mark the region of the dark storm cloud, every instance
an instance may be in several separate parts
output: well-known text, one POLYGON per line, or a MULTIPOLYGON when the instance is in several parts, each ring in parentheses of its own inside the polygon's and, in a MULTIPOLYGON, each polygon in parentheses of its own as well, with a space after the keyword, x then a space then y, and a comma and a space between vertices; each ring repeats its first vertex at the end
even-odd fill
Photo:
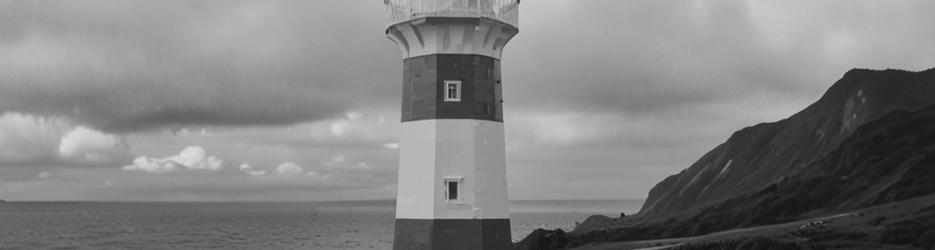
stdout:
POLYGON ((660 111, 691 106, 730 102, 758 92, 766 92, 787 97, 815 96, 851 67, 898 67, 919 70, 934 66, 924 63, 935 63, 925 52, 933 51, 926 43, 935 39, 935 32, 922 32, 911 24, 935 23, 935 16, 924 14, 935 8, 931 1, 874 2, 868 1, 844 2, 832 1, 595 1, 568 3, 546 1, 524 4, 520 35, 505 49, 504 73, 507 79, 506 94, 510 104, 537 107, 545 106, 570 110, 593 109, 634 114, 657 115, 660 111))
POLYGON ((352 107, 387 102, 397 97, 394 84, 388 84, 387 77, 397 75, 398 51, 382 36, 382 5, 352 2, 308 1, 73 1, 69 2, 7 1, 0 5, 0 110, 62 116, 106 131, 121 132, 171 125, 255 125, 284 124, 330 117, 352 107))
POLYGON ((922 32, 935 20, 935 1, 620 1, 607 0, 585 1, 538 0, 523 2, 519 34, 504 50, 503 66, 508 142, 528 140, 528 144, 508 152, 512 189, 527 195, 562 190, 567 197, 644 197, 653 184, 685 168, 739 129, 759 123, 779 120, 807 107, 850 68, 896 68, 919 70, 935 67, 935 32, 922 32), (569 183, 596 181, 599 176, 617 176, 621 181, 604 181, 608 188, 576 187, 569 183), (525 124, 522 115, 532 113, 557 119, 531 119, 525 124))
MULTIPOLYGON (((167 125, 251 125, 284 124, 329 117, 355 106, 396 105, 399 58, 395 46, 383 37, 382 4, 353 1, 221 1, 75 1, 63 3, 39 1, 10 1, 0 7, 0 110, 62 115, 107 131, 127 131, 167 125)), ((525 3, 520 35, 509 45, 505 55, 506 98, 511 108, 560 107, 566 109, 591 109, 642 114, 688 106, 727 102, 761 90, 787 96, 810 95, 852 67, 899 67, 923 70, 919 65, 932 61, 918 42, 935 40, 935 33, 921 32, 910 24, 935 22, 935 17, 923 14, 934 7, 930 1, 908 1, 893 3, 857 2, 850 4, 796 2, 786 3, 734 1, 631 1, 592 1, 585 4, 547 0, 525 3)))
MULTIPOLYGON (((382 4, 356 1, 74 1, 62 3, 39 1, 10 1, 0 8, 0 105, 0 110, 65 116, 107 131, 128 131, 168 125, 253 125, 286 124, 329 117, 357 106, 394 106, 398 97, 399 57, 396 47, 383 36, 382 4)), ((546 0, 524 3, 520 35, 509 45, 504 56, 505 94, 510 108, 529 109, 542 107, 610 111, 647 115, 681 107, 729 102, 758 91, 788 96, 813 95, 848 69, 856 67, 896 67, 923 69, 918 65, 932 61, 918 42, 935 40, 935 33, 921 32, 910 24, 935 22, 935 17, 923 14, 934 7, 930 1, 908 1, 893 3, 856 2, 851 4, 797 2, 697 1, 592 1, 585 4, 546 0)))

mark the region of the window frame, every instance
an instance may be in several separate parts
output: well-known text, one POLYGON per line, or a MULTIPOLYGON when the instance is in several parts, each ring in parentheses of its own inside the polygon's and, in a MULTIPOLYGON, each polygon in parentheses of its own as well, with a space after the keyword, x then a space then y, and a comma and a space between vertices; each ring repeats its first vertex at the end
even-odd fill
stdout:
POLYGON ((461 204, 463 201, 463 194, 462 189, 463 177, 457 176, 453 176, 449 177, 445 177, 443 182, 444 186, 444 198, 448 204, 461 204), (451 190, 450 188, 453 183, 455 190, 455 199, 451 199, 451 190))
POLYGON ((446 199, 449 201, 456 201, 460 199, 460 190, 459 186, 460 186, 458 181, 447 181, 446 184, 446 199), (454 196, 454 198, 451 197, 454 196))
POLYGON ((443 102, 460 102, 462 99, 462 85, 460 80, 445 80, 443 83, 443 102), (451 98, 449 91, 449 86, 453 86, 451 85, 455 86, 455 96, 451 98))

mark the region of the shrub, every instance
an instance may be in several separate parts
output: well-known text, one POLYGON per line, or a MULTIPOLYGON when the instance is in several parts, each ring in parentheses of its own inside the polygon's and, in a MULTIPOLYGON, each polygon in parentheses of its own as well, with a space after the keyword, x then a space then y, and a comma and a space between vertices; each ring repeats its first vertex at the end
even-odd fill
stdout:
POLYGON ((897 224, 897 225, 889 225, 881 236, 881 242, 891 244, 898 244, 898 245, 914 243, 924 231, 926 229, 917 224, 897 224))
POLYGON ((783 242, 767 238, 759 237, 748 239, 738 245, 736 249, 741 250, 796 250, 800 249, 795 243, 783 242))
POLYGON ((872 226, 879 226, 882 222, 886 220, 887 218, 883 216, 879 216, 868 221, 867 223, 872 226))
POLYGON ((923 249, 935 248, 935 228, 932 228, 922 234, 916 239, 915 244, 916 245, 922 247, 923 247, 923 249))

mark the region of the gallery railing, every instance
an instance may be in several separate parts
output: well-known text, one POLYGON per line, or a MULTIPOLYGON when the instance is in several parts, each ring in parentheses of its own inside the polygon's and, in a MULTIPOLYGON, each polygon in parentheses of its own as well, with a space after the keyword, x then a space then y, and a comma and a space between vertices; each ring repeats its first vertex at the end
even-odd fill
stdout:
POLYGON ((386 21, 388 26, 424 17, 482 17, 497 20, 518 28, 518 10, 519 0, 384 0, 386 7, 387 18, 386 21))

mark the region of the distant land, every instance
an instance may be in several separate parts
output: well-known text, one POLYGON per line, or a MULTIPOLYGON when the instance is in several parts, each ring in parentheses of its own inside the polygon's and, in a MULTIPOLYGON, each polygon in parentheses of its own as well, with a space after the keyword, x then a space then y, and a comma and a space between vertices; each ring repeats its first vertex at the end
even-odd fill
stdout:
POLYGON ((592 216, 571 232, 540 229, 515 245, 516 249, 637 249, 643 247, 657 247, 677 249, 935 249, 935 69, 921 71, 852 69, 832 85, 818 101, 788 118, 774 122, 758 124, 738 131, 686 169, 665 179, 652 188, 639 214, 622 218, 592 216))

